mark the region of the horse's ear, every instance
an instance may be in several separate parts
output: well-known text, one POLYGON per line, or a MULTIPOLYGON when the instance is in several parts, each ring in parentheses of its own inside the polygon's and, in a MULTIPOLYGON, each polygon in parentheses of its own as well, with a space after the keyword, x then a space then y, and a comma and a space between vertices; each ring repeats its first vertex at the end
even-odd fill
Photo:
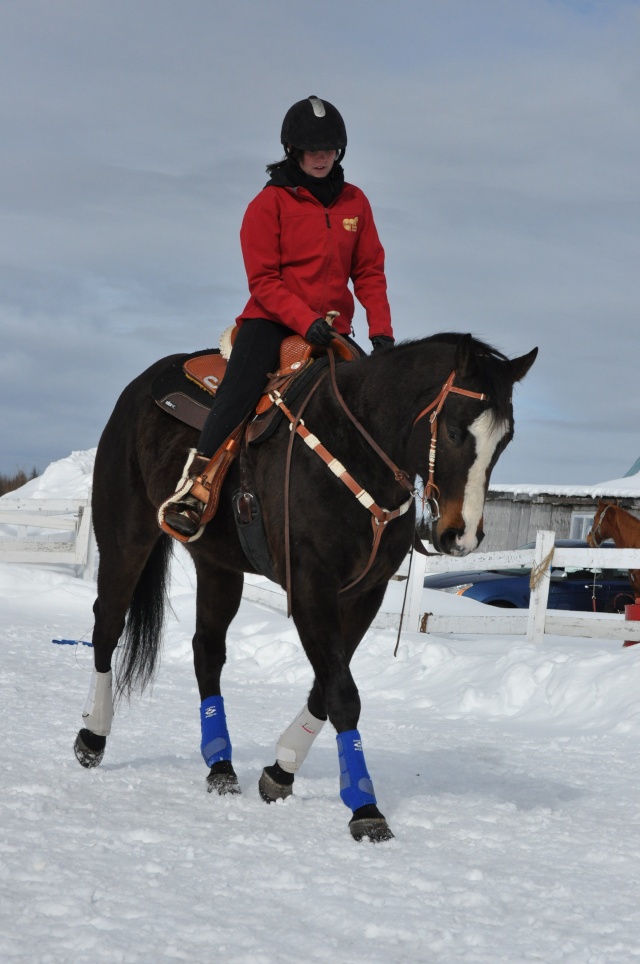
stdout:
POLYGON ((472 335, 468 333, 461 336, 456 345, 454 366, 457 374, 461 379, 469 377, 475 374, 477 370, 477 362, 476 357, 472 349, 472 335))
POLYGON ((510 360, 510 364, 512 379, 513 383, 520 381, 526 375, 536 359, 538 352, 537 346, 527 354, 510 360))

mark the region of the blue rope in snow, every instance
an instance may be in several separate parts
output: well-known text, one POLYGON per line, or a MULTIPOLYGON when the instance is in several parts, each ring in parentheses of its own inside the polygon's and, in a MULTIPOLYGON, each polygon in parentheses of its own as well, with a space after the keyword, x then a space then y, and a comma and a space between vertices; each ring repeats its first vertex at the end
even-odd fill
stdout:
POLYGON ((58 645, 82 645, 92 647, 93 645, 91 642, 83 640, 61 639, 53 639, 51 642, 58 645))

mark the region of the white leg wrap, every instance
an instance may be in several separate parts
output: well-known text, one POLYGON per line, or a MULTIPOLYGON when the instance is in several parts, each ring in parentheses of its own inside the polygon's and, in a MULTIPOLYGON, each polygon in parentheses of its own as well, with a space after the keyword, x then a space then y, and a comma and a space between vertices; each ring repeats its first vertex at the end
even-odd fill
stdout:
POLYGON ((82 715, 85 727, 95 734, 102 736, 109 736, 111 729, 111 724, 114 714, 112 692, 112 670, 102 674, 94 669, 91 680, 88 698, 82 715))
POLYGON ((316 737, 324 725, 325 721, 314 718, 306 705, 288 728, 283 732, 279 739, 276 750, 277 763, 288 773, 295 773, 300 767, 304 761, 316 737))

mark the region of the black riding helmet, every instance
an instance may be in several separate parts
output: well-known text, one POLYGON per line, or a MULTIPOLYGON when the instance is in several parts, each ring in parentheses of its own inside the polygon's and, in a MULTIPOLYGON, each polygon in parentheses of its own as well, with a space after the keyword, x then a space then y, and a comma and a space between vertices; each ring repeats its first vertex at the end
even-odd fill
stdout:
POLYGON ((289 146, 302 151, 338 150, 338 162, 344 155, 347 143, 347 134, 343 119, 335 106, 312 95, 296 103, 287 111, 281 128, 281 142, 289 154, 289 146))

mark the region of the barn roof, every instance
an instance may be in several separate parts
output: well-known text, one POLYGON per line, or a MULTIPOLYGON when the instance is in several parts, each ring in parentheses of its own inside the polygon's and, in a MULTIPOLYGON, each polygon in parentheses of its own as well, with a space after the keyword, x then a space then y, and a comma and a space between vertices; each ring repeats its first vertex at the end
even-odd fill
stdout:
POLYGON ((556 496, 598 498, 640 498, 640 460, 632 468, 639 468, 635 473, 626 475, 622 478, 596 484, 584 485, 558 485, 538 483, 500 484, 491 484, 489 488, 492 492, 510 493, 515 496, 534 496, 549 495, 556 496))

